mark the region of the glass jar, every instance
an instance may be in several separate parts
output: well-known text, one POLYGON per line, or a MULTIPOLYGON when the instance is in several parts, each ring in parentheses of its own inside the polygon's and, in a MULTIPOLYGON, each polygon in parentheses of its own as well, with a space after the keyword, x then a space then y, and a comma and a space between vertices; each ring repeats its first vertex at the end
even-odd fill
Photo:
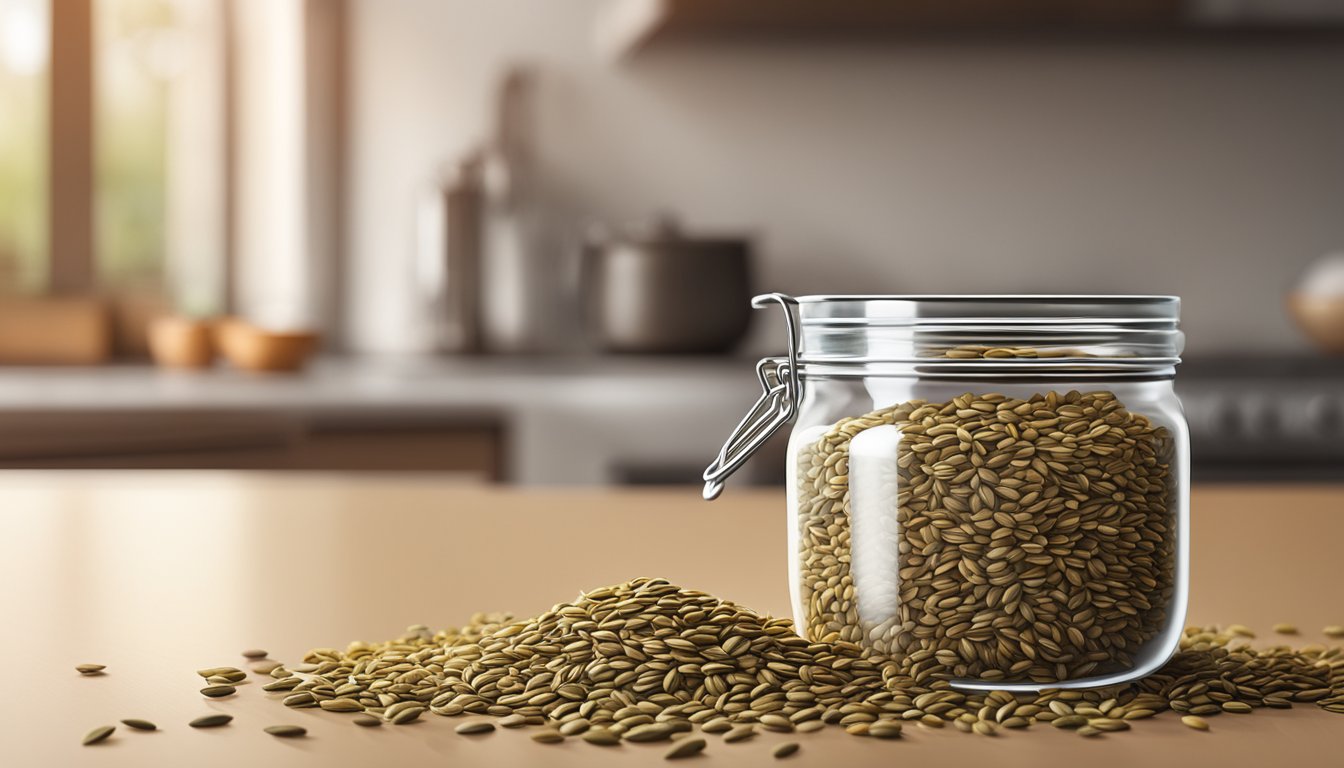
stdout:
POLYGON ((1188 573, 1188 432, 1172 383, 1183 344, 1177 297, 1148 296, 769 296, 755 298, 757 308, 778 302, 785 310, 790 352, 757 364, 764 393, 705 473, 705 498, 716 498, 727 476, 785 422, 794 421, 788 449, 789 571, 795 626, 810 641, 851 642, 909 665, 937 666, 959 688, 1019 690, 1110 685, 1145 676, 1165 663, 1177 647, 1185 615, 1188 573))

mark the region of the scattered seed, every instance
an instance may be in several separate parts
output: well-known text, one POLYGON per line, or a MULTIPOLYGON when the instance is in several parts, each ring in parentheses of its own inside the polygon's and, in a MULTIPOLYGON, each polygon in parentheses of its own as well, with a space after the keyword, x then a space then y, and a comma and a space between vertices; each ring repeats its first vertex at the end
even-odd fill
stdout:
POLYGON ((96 744, 105 740, 112 735, 115 730, 115 726, 102 726, 92 730, 83 738, 82 743, 85 746, 96 744))
POLYGON ((380 727, 383 723, 382 719, 373 715, 366 713, 361 713, 354 716, 353 721, 356 725, 364 727, 380 727))
POLYGON ((267 727, 263 730, 267 733, 274 736, 284 738, 293 738, 305 736, 307 732, 304 727, 293 725, 278 725, 267 727))
POLYGON ((781 759, 789 757, 799 751, 800 745, 795 742, 788 742, 778 745, 772 752, 773 757, 777 759, 781 759))
POLYGON ((545 744, 554 744, 564 742, 567 738, 557 730, 548 728, 533 733, 530 738, 534 741, 545 744))
POLYGON ((1331 638, 1339 638, 1344 637, 1344 626, 1338 625, 1325 626, 1322 633, 1331 638))
POLYGON ((582 734, 591 727, 589 722, 585 719, 579 718, 562 724, 559 728, 561 734, 567 736, 573 736, 582 734))
POLYGON ((234 718, 230 715, 224 714, 213 714, 197 718, 189 722, 189 726, 195 728, 208 728, 224 726, 230 722, 234 718))
POLYGON ((75 668, 81 675, 88 676, 95 676, 103 673, 106 668, 106 665, 96 664, 78 664, 75 668))
POLYGON ((1210 727, 1208 722, 1201 717, 1193 715, 1186 715, 1181 718, 1181 722, 1188 727, 1194 729, 1202 731, 1208 731, 1210 727))
POLYGON ((750 739, 756 735, 756 731, 753 725, 749 724, 745 724, 736 726, 724 734, 723 739, 726 743, 734 743, 750 739))
POLYGON ((664 758, 668 760, 674 760, 688 758, 700 753, 706 748, 706 739, 698 737, 691 737, 680 740, 669 750, 664 754, 664 758))
POLYGON ((1294 635, 1298 633, 1298 628, 1294 625, 1286 623, 1277 623, 1279 624, 1274 624, 1272 628, 1275 633, 1281 634, 1294 635))
MULTIPOLYGON (((387 719, 394 725, 405 725, 416 721, 427 709, 423 707, 409 707, 396 712, 393 716, 387 719)), ((459 729, 458 733, 465 733, 459 729)), ((486 730, 493 730, 493 725, 492 727, 486 730)), ((488 722, 484 725, 490 725, 488 722)))
MULTIPOLYGON (((283 700, 288 706, 342 708, 385 722, 425 712, 499 719, 497 723, 545 726, 599 744, 677 738, 697 725, 729 742, 751 738, 757 730, 813 730, 836 724, 852 735, 886 735, 908 721, 933 729, 952 722, 958 730, 994 736, 1000 728, 1029 727, 1046 721, 1059 728, 1088 728, 1104 733, 1126 729, 1129 721, 1172 711, 1188 716, 1312 702, 1328 712, 1344 712, 1344 650, 1324 646, 1251 648, 1226 629, 1190 626, 1181 634, 1177 654, 1153 676, 1105 691, 1045 689, 1034 695, 956 690, 944 682, 958 661, 936 646, 913 650, 900 659, 887 659, 836 637, 814 641, 798 638, 790 622, 761 616, 732 603, 652 578, 595 590, 522 622, 501 614, 483 614, 461 629, 415 633, 382 643, 355 643, 346 651, 314 649, 292 668, 311 667, 283 700)), ((1010 586, 983 585, 985 598, 1022 599, 1010 586)), ((1070 610, 1085 621, 1093 605, 1082 602, 1070 610)), ((1037 611, 1056 604, 1057 596, 1034 604, 1037 611)), ((1038 641, 1051 654, 1052 633, 1038 641)), ((1010 530, 998 522, 984 531, 1010 530)), ((954 529, 928 528, 948 537, 954 529)), ((967 540, 972 550, 986 544, 967 540)))
POLYGON ((881 720, 868 725, 867 734, 873 737, 881 739, 889 739, 901 737, 902 732, 902 725, 900 722, 891 720, 881 720))
POLYGON ((460 724, 455 728, 455 732, 462 735, 473 735, 489 733, 495 731, 495 724, 485 721, 475 721, 460 724))
POLYGON ((302 682, 300 678, 294 676, 275 680, 262 686, 262 690, 269 692, 278 692, 291 690, 302 682))
POLYGON ((1080 736, 1090 738, 1101 736, 1104 732, 1102 729, 1090 725, 1086 725, 1076 729, 1075 733, 1080 736))
POLYGON ((265 659, 268 655, 267 651, 259 649, 250 649, 242 651, 241 655, 248 659, 265 659))
POLYGON ((121 719, 121 723, 133 729, 139 730, 150 731, 158 730, 156 724, 148 720, 133 718, 121 719))
POLYGON ((200 693, 206 697, 217 698, 231 695, 236 693, 236 689, 233 685, 222 684, 218 685, 212 685, 201 689, 200 693))
POLYGON ((266 660, 268 661, 260 661, 249 665, 251 670, 254 674, 265 675, 270 675, 273 671, 282 667, 281 662, 266 660))
POLYGON ((725 718, 714 718, 701 725, 701 730, 707 733, 716 734, 725 733, 732 730, 733 726, 732 722, 725 718))

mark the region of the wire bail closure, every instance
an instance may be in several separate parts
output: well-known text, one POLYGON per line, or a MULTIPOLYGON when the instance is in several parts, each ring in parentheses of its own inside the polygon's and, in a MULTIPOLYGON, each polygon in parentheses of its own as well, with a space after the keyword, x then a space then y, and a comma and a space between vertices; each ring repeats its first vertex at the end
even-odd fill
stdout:
POLYGON ((800 394, 798 354, 799 337, 796 313, 798 300, 781 292, 756 296, 752 300, 753 308, 763 308, 777 302, 784 311, 788 338, 788 357, 764 358, 757 362, 756 370, 763 394, 734 429, 716 457, 702 474, 705 483, 702 495, 705 500, 713 500, 720 495, 729 476, 743 465, 757 449, 781 427, 796 416, 800 394))

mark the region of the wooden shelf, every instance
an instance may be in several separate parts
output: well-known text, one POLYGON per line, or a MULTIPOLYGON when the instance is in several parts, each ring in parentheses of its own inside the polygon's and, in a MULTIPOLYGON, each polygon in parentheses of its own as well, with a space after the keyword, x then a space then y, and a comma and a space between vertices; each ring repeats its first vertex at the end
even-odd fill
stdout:
POLYGON ((1327 35, 1334 37, 1344 30, 1344 3, 1337 10, 1306 2, 1259 0, 1211 4, 1185 0, 895 0, 611 0, 594 25, 594 47, 608 60, 623 60, 658 44, 690 42, 876 42, 897 40, 1044 37, 1089 39, 1155 36, 1235 38, 1286 35, 1299 38, 1327 35))

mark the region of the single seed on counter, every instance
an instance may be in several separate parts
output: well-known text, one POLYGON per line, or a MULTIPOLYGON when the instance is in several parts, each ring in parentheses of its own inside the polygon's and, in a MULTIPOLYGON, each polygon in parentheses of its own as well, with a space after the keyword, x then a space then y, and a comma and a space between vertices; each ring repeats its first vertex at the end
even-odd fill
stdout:
POLYGON ((661 741, 670 738, 673 732, 667 725, 659 723, 650 723, 635 726, 622 734, 622 738, 626 741, 637 743, 661 741))
POLYGON ((135 718, 127 718, 120 721, 123 724, 133 729, 147 731, 152 731, 157 730, 156 724, 147 720, 135 718))
POLYGON ((846 733, 856 736, 869 736, 870 724, 867 722, 858 722, 845 726, 846 733))
POLYGON ((547 728, 532 734, 530 738, 534 741, 545 744, 554 744, 564 742, 567 738, 556 729, 547 728))
POLYGON ((1344 638, 1344 626, 1338 625, 1332 625, 1324 627, 1323 634, 1331 638, 1344 638))
POLYGON ((867 730, 867 735, 881 739, 891 739, 900 737, 902 733, 902 725, 899 721, 889 720, 880 720, 868 725, 867 730))
POLYGON ((590 723, 585 719, 579 718, 580 719, 571 720, 562 724, 559 728, 561 734, 567 736, 573 736, 582 734, 591 727, 590 723))
POLYGON ((282 738, 295 738, 305 736, 307 732, 305 728, 295 725, 277 725, 264 728, 264 732, 271 735, 282 738))
POLYGON ((231 722, 233 718, 231 715, 223 714, 213 714, 197 718, 189 722, 189 726, 195 728, 210 728, 224 726, 231 722))
POLYGON ((78 664, 75 668, 81 675, 88 676, 94 676, 102 674, 106 669, 106 665, 96 664, 78 664))
POLYGON ((664 759, 673 760, 688 758, 700 754, 705 748, 707 743, 704 738, 696 737, 690 737, 682 740, 678 742, 669 750, 664 755, 664 759))
POLYGON ((1287 623, 1280 623, 1273 625, 1272 629, 1275 633, 1282 634, 1294 635, 1298 633, 1298 629, 1295 625, 1287 623))
MULTIPOLYGON (((397 712, 387 720, 394 725, 406 725, 416 721, 427 709, 423 707, 408 707, 397 712)), ((492 725, 489 730, 494 730, 492 725)), ((484 724, 490 725, 488 722, 484 724)))
POLYGON ((288 707, 299 708, 316 707, 318 704, 312 693, 307 691, 291 694, 283 699, 283 704, 288 707))
POLYGON ((366 713, 359 713, 354 716, 353 721, 356 725, 364 727, 380 727, 383 723, 382 719, 373 715, 366 713))
POLYGON ((789 757, 798 752, 800 748, 799 744, 795 742, 788 742, 775 747, 772 753, 773 757, 777 759, 781 759, 789 757))
POLYGON ((260 649, 250 649, 242 651, 241 655, 248 659, 265 659, 268 655, 267 651, 260 649))
POLYGON ((727 743, 734 743, 750 739, 756 735, 756 731, 753 725, 749 724, 742 724, 734 727, 723 735, 723 740, 727 743))
POLYGON ((1181 718, 1181 722, 1188 727, 1194 729, 1207 732, 1210 728, 1209 723, 1201 717, 1193 715, 1186 715, 1181 718))
POLYGON ((490 733, 496 729, 493 723, 485 721, 474 721, 460 724, 455 728, 455 732, 462 735, 474 735, 490 733))
POLYGON ((1104 732, 1102 729, 1089 725, 1076 729, 1075 733, 1080 736, 1089 738, 1101 736, 1104 732))
POLYGON ((706 733, 716 734, 725 733, 733 729, 733 723, 726 718, 719 717, 704 722, 701 726, 701 730, 706 733))
POLYGON ((115 726, 101 726, 90 731, 82 740, 82 745, 87 746, 99 743, 105 740, 112 735, 115 730, 115 726))
POLYGON ((620 744, 621 739, 618 734, 605 727, 594 727, 584 732, 581 737, 585 742, 601 746, 614 746, 620 744))
POLYGON ((1252 638, 1256 637, 1255 633, 1247 626, 1239 624, 1232 624, 1227 627, 1226 632, 1229 634, 1242 637, 1252 638))
POLYGON ((262 685, 262 690, 269 692, 280 692, 292 690, 303 681, 296 676, 280 679, 276 679, 269 683, 262 685))
POLYGON ((201 689, 200 693, 206 697, 217 698, 231 695, 236 693, 236 688, 232 685, 221 684, 217 685, 212 685, 201 689))

